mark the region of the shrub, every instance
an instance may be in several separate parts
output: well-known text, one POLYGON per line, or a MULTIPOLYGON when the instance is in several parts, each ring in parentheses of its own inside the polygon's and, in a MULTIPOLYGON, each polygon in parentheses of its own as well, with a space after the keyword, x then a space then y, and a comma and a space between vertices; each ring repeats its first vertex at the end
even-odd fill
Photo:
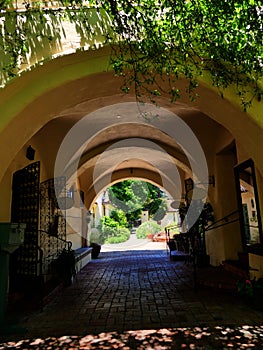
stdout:
POLYGON ((114 236, 108 237, 105 242, 105 243, 110 244, 114 244, 123 242, 127 241, 130 237, 130 233, 129 229, 125 228, 119 228, 117 232, 116 232, 114 236))
POLYGON ((102 229, 104 229, 102 228, 106 226, 109 227, 115 227, 115 228, 119 227, 119 223, 112 218, 108 216, 105 216, 101 218, 102 229))
POLYGON ((110 215, 111 220, 112 219, 119 224, 120 227, 127 227, 128 223, 127 224, 127 219, 125 213, 120 209, 116 209, 118 210, 113 210, 110 215))
POLYGON ((138 239, 142 238, 146 238, 148 234, 153 234, 158 233, 161 229, 160 224, 159 226, 156 222, 150 221, 148 221, 140 225, 136 231, 136 236, 138 239))
POLYGON ((103 226, 102 229, 102 233, 104 238, 107 238, 109 236, 116 236, 117 232, 118 232, 118 228, 114 227, 107 226, 103 226))
POLYGON ((122 227, 122 228, 119 229, 120 236, 121 235, 122 235, 126 237, 126 239, 127 241, 130 237, 130 230, 127 228, 122 227))
POLYGON ((92 243, 94 242, 99 244, 103 244, 105 239, 104 238, 104 237, 100 229, 96 228, 92 228, 91 231, 90 238, 90 242, 92 243))
POLYGON ((110 244, 114 244, 121 243, 127 241, 127 237, 124 235, 119 235, 121 236, 108 237, 110 238, 106 239, 105 243, 110 244))

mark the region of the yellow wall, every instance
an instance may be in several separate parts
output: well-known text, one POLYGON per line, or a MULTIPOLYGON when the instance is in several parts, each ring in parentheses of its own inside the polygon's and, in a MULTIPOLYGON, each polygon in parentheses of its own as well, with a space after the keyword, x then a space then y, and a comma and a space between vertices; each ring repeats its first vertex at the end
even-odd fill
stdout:
POLYGON ((82 218, 84 214, 79 208, 74 207, 67 210, 66 213, 67 227, 66 225, 67 240, 71 241, 73 245, 72 244, 72 249, 76 249, 82 246, 82 237, 86 239, 86 233, 83 229, 83 225, 82 218))
POLYGON ((257 278, 255 279, 262 278, 263 278, 263 256, 258 255, 249 253, 249 265, 251 269, 250 272, 250 278, 252 279, 257 278))
MULTIPOLYGON (((12 173, 28 164, 25 154, 26 147, 30 144, 36 151, 35 159, 41 161, 41 181, 52 177, 55 158, 60 142, 63 138, 64 134, 75 122, 86 114, 100 108, 114 103, 134 100, 134 96, 126 96, 120 92, 121 80, 115 77, 109 65, 110 55, 110 49, 106 47, 93 50, 81 51, 56 58, 36 67, 10 82, 4 89, 0 90, 0 189, 1 193, 0 210, 0 221, 6 221, 10 220, 11 185, 12 173)), ((232 169, 235 164, 231 156, 215 155, 232 140, 236 139, 238 163, 250 157, 254 159, 258 174, 260 194, 260 202, 263 203, 262 179, 263 171, 263 143, 262 130, 263 126, 262 109, 262 103, 255 102, 253 106, 247 113, 243 112, 238 104, 235 93, 230 88, 226 94, 226 98, 222 99, 217 92, 205 82, 201 83, 197 90, 200 97, 192 103, 185 92, 185 81, 178 81, 178 87, 183 89, 182 97, 177 104, 171 104, 166 96, 161 96, 158 101, 160 105, 176 112, 181 110, 182 115, 198 133, 205 150, 210 174, 215 174, 216 188, 209 187, 209 199, 215 209, 216 218, 220 218, 236 208, 236 201, 232 169), (193 108, 207 116, 211 123, 215 123, 218 131, 218 137, 211 135, 212 126, 205 129, 198 116, 193 119, 193 108), (189 117, 183 108, 189 109, 189 117)), ((234 224, 207 234, 207 244, 208 250, 216 263, 228 258, 235 258, 237 253, 241 248, 240 236, 238 227, 234 224)), ((95 196, 91 189, 87 194, 91 203, 95 196)), ((76 246, 80 243, 80 238, 71 234, 76 246)), ((50 47, 47 49, 46 57, 51 57, 50 47)), ((156 179, 152 172, 152 180, 158 183, 156 179)), ((122 176, 127 176, 127 171, 124 170, 122 176)), ((84 229, 79 222, 79 230, 84 229)), ((40 56, 45 56, 43 52, 40 56)))

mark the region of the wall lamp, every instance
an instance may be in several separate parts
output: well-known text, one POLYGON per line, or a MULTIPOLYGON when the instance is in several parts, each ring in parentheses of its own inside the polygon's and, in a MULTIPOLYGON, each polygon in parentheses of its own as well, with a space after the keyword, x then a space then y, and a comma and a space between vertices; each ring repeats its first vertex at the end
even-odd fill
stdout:
POLYGON ((35 154, 35 150, 30 146, 28 146, 26 152, 26 158, 29 160, 34 160, 35 154))
POLYGON ((192 178, 186 179, 185 182, 185 187, 186 191, 184 196, 180 199, 175 199, 170 205, 173 209, 177 209, 184 200, 189 200, 189 198, 196 200, 201 200, 205 198, 207 193, 206 192, 200 185, 205 184, 211 185, 215 188, 215 176, 213 175, 209 175, 207 181, 208 182, 198 182, 194 184, 192 178))

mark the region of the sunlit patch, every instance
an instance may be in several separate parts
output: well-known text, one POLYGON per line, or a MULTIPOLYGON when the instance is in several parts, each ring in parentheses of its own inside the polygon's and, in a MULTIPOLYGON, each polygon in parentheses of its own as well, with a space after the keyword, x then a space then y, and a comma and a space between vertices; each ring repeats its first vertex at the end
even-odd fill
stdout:
POLYGON ((12 341, 0 344, 0 350, 7 349, 80 349, 105 349, 103 350, 112 349, 135 350, 136 349, 147 350, 186 349, 194 350, 197 349, 262 349, 263 345, 263 326, 249 326, 245 325, 237 327, 228 327, 220 326, 212 327, 174 328, 139 330, 126 331, 122 333, 116 332, 108 332, 83 336, 71 336, 53 337, 21 340, 16 342, 12 341))

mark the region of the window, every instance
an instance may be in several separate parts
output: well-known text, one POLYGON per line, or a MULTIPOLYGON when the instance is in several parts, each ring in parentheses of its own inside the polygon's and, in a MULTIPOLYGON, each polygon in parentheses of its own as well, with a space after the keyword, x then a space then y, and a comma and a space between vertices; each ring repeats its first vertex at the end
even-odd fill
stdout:
POLYGON ((249 159, 235 167, 235 173, 236 185, 240 219, 240 225, 243 245, 245 250, 252 251, 254 247, 262 246, 262 253, 263 251, 263 244, 262 229, 260 213, 258 196, 254 164, 253 160, 249 159))

